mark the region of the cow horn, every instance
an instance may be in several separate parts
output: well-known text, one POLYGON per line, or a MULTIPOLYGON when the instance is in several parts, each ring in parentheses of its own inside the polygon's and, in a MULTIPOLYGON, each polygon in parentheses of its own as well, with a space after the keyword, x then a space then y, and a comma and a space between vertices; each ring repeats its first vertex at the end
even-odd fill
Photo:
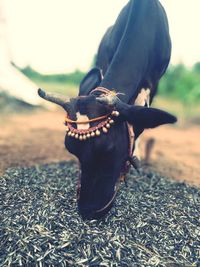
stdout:
POLYGON ((63 107, 67 105, 67 102, 69 102, 69 98, 56 94, 52 93, 47 93, 43 90, 39 88, 38 91, 38 95, 42 98, 46 100, 59 105, 63 107))

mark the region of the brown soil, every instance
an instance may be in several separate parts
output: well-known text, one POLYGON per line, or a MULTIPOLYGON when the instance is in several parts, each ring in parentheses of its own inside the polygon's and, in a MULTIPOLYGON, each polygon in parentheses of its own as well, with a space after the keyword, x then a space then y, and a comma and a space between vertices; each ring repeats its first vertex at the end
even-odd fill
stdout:
POLYGON ((143 137, 142 143, 143 147, 148 138, 155 138, 155 144, 151 155, 149 168, 168 177, 176 179, 180 181, 184 181, 188 183, 193 184, 200 186, 200 126, 195 125, 191 125, 188 127, 177 127, 165 126, 159 127, 155 129, 146 131, 143 137))
MULTIPOLYGON (((15 115, 0 118, 0 174, 3 174, 7 168, 15 166, 29 166, 39 164, 55 162, 63 160, 75 159, 72 155, 68 153, 64 147, 64 142, 65 128, 63 124, 64 118, 64 114, 58 110, 53 112, 38 112, 26 115, 15 115)), ((155 142, 149 164, 147 168, 162 174, 166 176, 193 184, 200 185, 200 126, 196 125, 190 125, 189 127, 169 126, 163 126, 156 129, 146 131, 143 135, 141 142, 141 148, 143 152, 146 141, 150 138, 154 138, 155 142)))

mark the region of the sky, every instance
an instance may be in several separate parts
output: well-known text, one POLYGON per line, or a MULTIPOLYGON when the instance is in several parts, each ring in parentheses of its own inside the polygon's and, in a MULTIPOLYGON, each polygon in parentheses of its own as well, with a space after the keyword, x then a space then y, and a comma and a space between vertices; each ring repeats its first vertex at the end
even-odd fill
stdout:
MULTIPOLYGON (((15 63, 22 67, 29 65, 38 71, 44 73, 60 73, 71 72, 77 69, 85 71, 89 70, 101 39, 107 28, 114 23, 122 7, 129 1, 125 0, 19 0, 1 0, 6 20, 6 33, 9 52, 10 56, 15 63)), ((161 0, 168 16, 173 47, 171 63, 174 64, 182 62, 189 66, 200 60, 200 18, 199 14, 200 8, 200 0, 161 0)))

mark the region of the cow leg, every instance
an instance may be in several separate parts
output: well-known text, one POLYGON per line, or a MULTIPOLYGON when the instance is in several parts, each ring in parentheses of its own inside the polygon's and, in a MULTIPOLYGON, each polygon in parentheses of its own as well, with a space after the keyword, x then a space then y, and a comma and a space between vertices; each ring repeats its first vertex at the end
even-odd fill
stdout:
MULTIPOLYGON (((146 106, 149 107, 150 105, 150 94, 152 90, 153 89, 147 88, 142 88, 135 101, 134 105, 146 106)), ((151 138, 149 139, 148 139, 145 145, 144 162, 145 164, 149 164, 151 155, 155 141, 155 139, 151 138)), ((141 159, 140 150, 140 138, 138 138, 135 143, 135 148, 133 156, 136 156, 139 160, 141 159)))
MULTIPOLYGON (((134 105, 145 106, 149 107, 150 103, 150 94, 151 90, 148 88, 142 88, 136 99, 134 103, 134 105)), ((140 146, 140 138, 138 138, 135 143, 135 149, 133 155, 134 156, 136 156, 139 160, 141 159, 140 146)))
POLYGON ((146 142, 145 149, 145 153, 144 162, 145 164, 149 164, 150 161, 150 157, 155 143, 155 139, 153 138, 149 138, 146 142))
POLYGON ((133 154, 133 156, 135 156, 140 160, 141 160, 140 145, 140 136, 135 142, 135 148, 133 154))

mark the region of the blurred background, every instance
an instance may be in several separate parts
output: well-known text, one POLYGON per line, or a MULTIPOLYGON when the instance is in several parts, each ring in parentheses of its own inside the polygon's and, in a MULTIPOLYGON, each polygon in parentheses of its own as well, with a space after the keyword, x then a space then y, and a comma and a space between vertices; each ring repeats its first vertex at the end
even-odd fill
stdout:
MULTIPOLYGON (((47 106, 37 95, 37 88, 41 87, 49 91, 56 92, 66 95, 73 96, 77 95, 79 83, 86 73, 93 65, 99 43, 106 29, 114 23, 121 9, 129 1, 125 0, 95 0, 70 0, 0 0, 0 125, 1 129, 0 138, 0 154, 1 158, 0 169, 2 174, 7 167, 36 164, 52 161, 65 160, 66 156, 63 145, 64 129, 62 122, 64 118, 64 111, 52 111, 53 105, 47 106)), ((199 164, 198 160, 200 143, 190 143, 198 139, 200 119, 200 41, 199 29, 200 23, 199 11, 200 7, 199 0, 184 1, 180 0, 161 0, 168 17, 173 48, 171 62, 167 72, 161 80, 158 92, 153 105, 169 111, 177 115, 180 123, 174 128, 163 128, 153 133, 159 141, 166 140, 166 144, 159 144, 165 147, 165 152, 171 146, 170 150, 163 155, 163 151, 155 151, 153 161, 155 166, 160 166, 170 156, 168 171, 172 166, 174 161, 179 161, 182 154, 191 155, 183 159, 175 176, 181 179, 186 179, 196 167, 194 178, 198 174, 199 164), (187 142, 192 152, 182 152, 187 142), (168 136, 174 136, 173 140, 167 140, 168 136), (176 143, 181 141, 179 151, 176 143), (184 168, 189 171, 185 174, 184 168), (163 157, 163 162, 158 161, 163 157)), ((173 172, 168 175, 173 176, 173 172)))

